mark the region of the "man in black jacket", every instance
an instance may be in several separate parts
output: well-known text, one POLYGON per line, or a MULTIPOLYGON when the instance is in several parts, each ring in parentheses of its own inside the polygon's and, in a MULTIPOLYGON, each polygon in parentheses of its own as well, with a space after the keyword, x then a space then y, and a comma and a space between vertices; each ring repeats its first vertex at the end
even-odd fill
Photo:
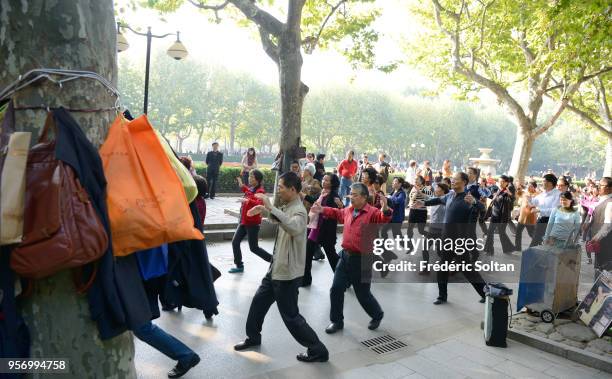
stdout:
MULTIPOLYGON (((454 241, 453 245, 458 244, 460 239, 476 241, 476 221, 478 212, 483 206, 472 194, 465 191, 469 179, 466 173, 460 172, 455 174, 452 180, 453 190, 441 197, 435 197, 423 202, 417 200, 415 207, 438 205, 444 205, 446 209, 444 219, 442 237, 443 241, 450 239, 454 241)), ((444 246, 440 263, 456 261, 458 263, 471 263, 471 251, 476 247, 462 249, 461 253, 456 249, 449 249, 444 246)), ((480 302, 484 304, 484 281, 478 272, 472 269, 459 269, 472 285, 481 298, 480 302)), ((447 302, 447 288, 449 273, 444 268, 437 270, 437 276, 439 295, 434 304, 439 305, 447 302)))
POLYGON ((217 142, 213 142, 212 146, 213 150, 208 152, 206 157, 207 171, 207 180, 209 188, 209 193, 208 197, 211 199, 214 199, 216 191, 219 173, 219 171, 223 161, 223 152, 218 151, 219 145, 217 142))

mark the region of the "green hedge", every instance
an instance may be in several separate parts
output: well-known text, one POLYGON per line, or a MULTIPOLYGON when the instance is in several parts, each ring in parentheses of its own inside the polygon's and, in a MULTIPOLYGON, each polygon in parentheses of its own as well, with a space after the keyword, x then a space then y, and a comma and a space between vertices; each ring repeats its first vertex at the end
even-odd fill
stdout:
MULTIPOLYGON (((240 176, 241 170, 240 168, 232 167, 224 167, 222 166, 220 170, 218 181, 217 190, 218 193, 239 193, 240 191, 236 179, 236 177, 240 176)), ((275 176, 275 172, 268 169, 260 169, 264 176, 264 187, 267 192, 271 193, 273 191, 275 176)), ((206 168, 202 165, 196 165, 196 172, 200 175, 206 177, 206 168)))

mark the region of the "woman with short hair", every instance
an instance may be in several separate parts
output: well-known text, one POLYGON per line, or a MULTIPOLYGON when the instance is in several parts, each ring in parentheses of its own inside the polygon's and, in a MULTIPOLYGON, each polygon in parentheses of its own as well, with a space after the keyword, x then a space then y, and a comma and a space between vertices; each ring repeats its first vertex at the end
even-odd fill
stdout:
POLYGON ((580 229, 581 223, 581 217, 572 194, 569 190, 560 195, 560 206, 553 210, 549 219, 543 240, 544 244, 559 247, 563 247, 570 238, 575 238, 580 229))

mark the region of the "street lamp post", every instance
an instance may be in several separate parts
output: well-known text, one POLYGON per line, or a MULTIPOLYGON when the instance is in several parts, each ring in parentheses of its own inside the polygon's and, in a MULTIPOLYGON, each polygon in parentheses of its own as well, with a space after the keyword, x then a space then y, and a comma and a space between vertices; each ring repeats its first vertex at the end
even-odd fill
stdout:
POLYGON ((146 33, 139 32, 133 29, 128 25, 117 22, 117 48, 118 52, 126 51, 129 46, 128 42, 121 32, 121 28, 127 29, 136 34, 147 38, 147 50, 146 55, 145 78, 144 100, 143 113, 147 115, 148 109, 148 95, 149 81, 150 63, 151 43, 153 38, 157 38, 162 39, 172 35, 176 35, 177 39, 170 47, 167 52, 168 55, 176 60, 184 59, 188 54, 187 50, 180 40, 180 32, 173 33, 169 33, 162 35, 154 35, 151 31, 151 27, 149 27, 146 33))

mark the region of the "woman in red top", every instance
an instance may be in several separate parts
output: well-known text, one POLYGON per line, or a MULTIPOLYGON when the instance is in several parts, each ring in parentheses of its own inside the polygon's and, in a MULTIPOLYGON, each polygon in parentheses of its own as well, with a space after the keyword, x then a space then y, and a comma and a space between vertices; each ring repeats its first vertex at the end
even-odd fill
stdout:
POLYGON ((263 202, 255 197, 255 193, 265 193, 263 186, 263 175, 261 171, 254 169, 249 172, 248 181, 249 186, 245 185, 240 177, 237 178, 239 184, 244 195, 242 200, 240 223, 232 240, 232 245, 235 267, 230 269, 228 273, 240 273, 244 271, 244 268, 240 246, 241 241, 247 236, 251 252, 257 255, 269 263, 272 258, 271 254, 267 252, 258 245, 258 236, 262 219, 261 215, 249 216, 247 214, 250 209, 257 205, 263 205, 263 202))

